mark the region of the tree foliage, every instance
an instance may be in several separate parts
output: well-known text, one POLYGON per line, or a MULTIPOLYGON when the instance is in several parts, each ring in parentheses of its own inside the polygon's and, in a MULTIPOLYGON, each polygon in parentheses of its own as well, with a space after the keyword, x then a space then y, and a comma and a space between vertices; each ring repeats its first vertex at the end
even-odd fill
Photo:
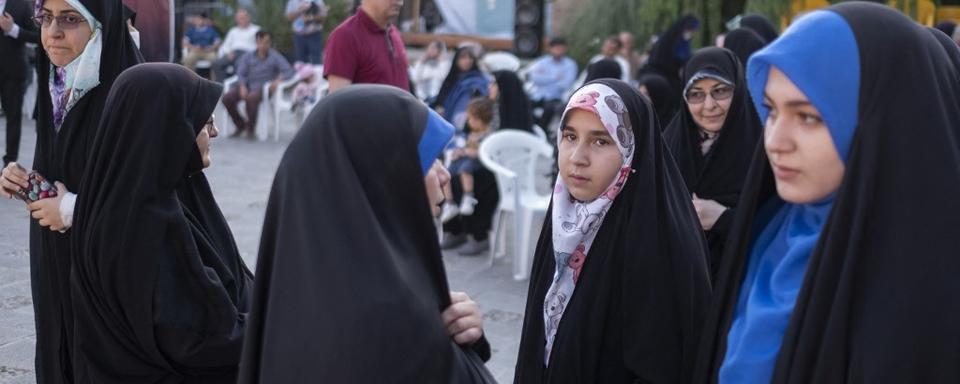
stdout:
POLYGON ((748 3, 759 3, 753 7, 767 15, 780 15, 769 11, 774 3, 785 3, 785 0, 587 0, 579 3, 563 22, 554 27, 557 35, 566 37, 571 44, 571 55, 582 64, 591 56, 598 53, 604 37, 624 30, 635 34, 638 49, 643 49, 651 37, 661 33, 680 17, 688 12, 700 18, 701 27, 698 35, 693 42, 695 46, 711 45, 716 35, 725 31, 725 24, 727 20, 743 12, 748 3))

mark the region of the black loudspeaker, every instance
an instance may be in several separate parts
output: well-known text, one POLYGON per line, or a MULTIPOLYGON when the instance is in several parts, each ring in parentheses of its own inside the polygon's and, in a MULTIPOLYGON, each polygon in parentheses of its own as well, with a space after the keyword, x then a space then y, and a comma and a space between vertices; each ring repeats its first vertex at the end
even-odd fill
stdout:
POLYGON ((514 26, 514 36, 513 49, 515 54, 520 57, 527 58, 534 58, 540 55, 543 49, 544 31, 544 4, 545 0, 516 0, 514 26))

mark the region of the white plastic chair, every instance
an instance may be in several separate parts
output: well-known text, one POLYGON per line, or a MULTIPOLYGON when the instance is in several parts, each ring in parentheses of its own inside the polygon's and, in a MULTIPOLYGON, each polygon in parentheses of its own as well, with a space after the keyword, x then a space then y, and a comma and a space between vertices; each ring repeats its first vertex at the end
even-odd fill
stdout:
POLYGON ((545 141, 548 141, 548 137, 546 132, 539 125, 533 124, 532 129, 535 135, 545 141))
POLYGON ((323 65, 313 66, 314 72, 314 78, 317 79, 317 85, 314 97, 315 102, 304 106, 294 113, 293 108, 295 102, 293 92, 294 89, 301 79, 297 75, 278 85, 276 93, 272 99, 274 138, 275 141, 279 141, 280 129, 282 125, 281 121, 283 114, 289 114, 293 116, 295 127, 299 129, 307 115, 325 93, 328 88, 328 83, 323 77, 323 65))
POLYGON ((495 52, 487 53, 481 60, 489 72, 493 72, 503 70, 514 72, 517 72, 521 66, 521 62, 518 57, 508 52, 499 51, 495 52))
POLYGON ((527 132, 512 130, 501 130, 492 134, 481 143, 479 150, 479 156, 483 165, 495 174, 500 196, 499 205, 495 215, 490 258, 491 266, 497 256, 497 245, 502 246, 504 234, 503 225, 503 213, 508 212, 514 215, 513 276, 517 281, 529 278, 532 260, 531 255, 531 228, 535 215, 545 215, 552 195, 538 193, 536 189, 537 177, 543 176, 537 173, 537 157, 543 157, 552 162, 553 147, 541 138, 527 132))

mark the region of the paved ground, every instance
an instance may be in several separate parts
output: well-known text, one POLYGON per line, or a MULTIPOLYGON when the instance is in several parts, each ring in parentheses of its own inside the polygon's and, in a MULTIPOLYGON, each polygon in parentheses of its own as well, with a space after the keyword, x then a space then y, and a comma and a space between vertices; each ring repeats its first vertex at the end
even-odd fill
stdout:
MULTIPOLYGON (((293 132, 285 132, 280 143, 268 142, 251 142, 243 140, 222 138, 214 140, 214 165, 207 173, 219 203, 233 231, 243 257, 253 270, 266 203, 274 171, 293 132)), ((0 383, 34 383, 33 362, 35 339, 30 283, 27 231, 27 214, 20 201, 0 199, 0 383)), ((527 284, 513 280, 508 259, 499 259, 492 268, 488 266, 486 257, 464 257, 451 253, 445 256, 451 288, 469 293, 483 308, 487 336, 493 347, 493 356, 488 366, 500 382, 511 383, 517 351, 527 284)), ((26 121, 22 143, 21 163, 31 165, 35 138, 33 123, 26 121)), ((0 127, 5 127, 5 121, 0 117, 0 127)))

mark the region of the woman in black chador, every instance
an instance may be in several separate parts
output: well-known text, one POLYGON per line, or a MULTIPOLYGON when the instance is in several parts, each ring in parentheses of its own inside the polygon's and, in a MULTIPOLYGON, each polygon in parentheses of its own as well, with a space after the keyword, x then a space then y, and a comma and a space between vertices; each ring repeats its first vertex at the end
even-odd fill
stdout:
MULTIPOLYGON (((37 340, 35 363, 38 383, 45 384, 72 383, 70 364, 74 330, 69 279, 71 267, 70 241, 76 235, 72 227, 75 210, 76 195, 82 184, 90 146, 98 127, 111 85, 123 70, 142 61, 141 55, 129 33, 121 0, 34 0, 33 4, 40 30, 41 49, 37 49, 37 139, 32 168, 58 187, 58 196, 37 201, 28 206, 34 219, 30 223, 30 253, 32 297, 37 340)), ((21 166, 11 163, 4 168, 0 184, 5 190, 11 191, 25 186, 27 174, 21 166)))
POLYGON ((698 50, 684 68, 683 75, 685 86, 682 106, 678 115, 665 130, 664 139, 673 156, 690 193, 702 228, 705 232, 711 255, 710 266, 713 274, 723 249, 724 241, 732 223, 736 205, 754 152, 762 134, 762 126, 750 99, 743 70, 739 60, 732 52, 722 48, 710 47, 698 50))
POLYGON ((71 296, 75 316, 72 361, 75 383, 233 383, 236 379, 246 315, 249 308, 252 277, 240 257, 229 228, 211 192, 202 170, 210 164, 210 139, 218 135, 211 116, 222 91, 221 85, 207 81, 181 66, 170 64, 143 64, 125 71, 117 80, 107 99, 106 108, 98 133, 91 144, 90 157, 78 198, 72 246, 71 296))
POLYGON ((918 24, 892 8, 867 2, 848 2, 802 16, 775 41, 752 56, 747 67, 749 91, 765 124, 763 144, 754 156, 723 255, 695 372, 696 383, 960 383, 960 278, 960 202, 960 107, 960 50, 946 35, 918 24))
POLYGON ((660 129, 652 107, 635 88, 619 80, 605 79, 589 83, 573 93, 562 118, 558 138, 559 175, 537 248, 531 276, 515 379, 516 383, 687 383, 710 290, 706 263, 707 248, 684 182, 662 141, 660 129))
POLYGON ((490 357, 490 348, 483 336, 479 308, 463 293, 449 293, 434 217, 439 215, 443 198, 442 187, 451 177, 436 159, 452 137, 455 128, 413 96, 398 89, 379 85, 355 85, 321 100, 287 150, 278 169, 269 200, 259 254, 254 300, 241 367, 240 383, 489 383, 493 380, 481 361, 490 357))

